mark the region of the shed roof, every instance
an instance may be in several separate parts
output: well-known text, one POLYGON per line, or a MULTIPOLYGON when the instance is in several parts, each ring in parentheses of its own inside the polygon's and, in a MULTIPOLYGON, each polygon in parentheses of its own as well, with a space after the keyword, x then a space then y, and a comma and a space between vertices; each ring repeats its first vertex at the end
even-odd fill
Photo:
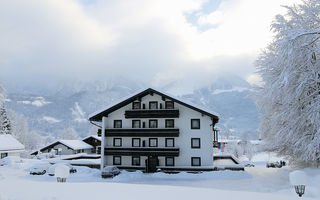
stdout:
POLYGON ((25 147, 16 139, 11 135, 9 134, 0 134, 0 151, 11 151, 24 150, 25 147))
POLYGON ((75 150, 84 149, 89 149, 94 148, 93 146, 86 143, 81 140, 58 140, 40 149, 40 151, 43 151, 49 148, 51 148, 59 144, 61 144, 70 148, 71 149, 75 150))
POLYGON ((91 135, 87 136, 81 140, 83 141, 87 139, 92 137, 93 138, 99 141, 101 141, 101 137, 100 137, 96 135, 91 135))

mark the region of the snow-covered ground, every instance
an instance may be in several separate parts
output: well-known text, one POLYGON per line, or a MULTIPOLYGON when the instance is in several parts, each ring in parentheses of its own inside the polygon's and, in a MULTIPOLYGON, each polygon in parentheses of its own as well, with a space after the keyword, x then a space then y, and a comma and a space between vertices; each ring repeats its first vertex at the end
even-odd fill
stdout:
MULTIPOLYGON (((229 171, 207 172, 196 174, 187 173, 171 174, 158 173, 152 174, 144 174, 140 172, 130 172, 122 171, 120 175, 112 179, 104 179, 100 178, 100 171, 96 169, 92 169, 85 167, 76 167, 77 173, 71 174, 66 183, 57 183, 55 177, 49 176, 47 174, 40 176, 29 175, 29 168, 42 161, 36 160, 26 160, 22 163, 17 163, 6 166, 0 166, 0 200, 54 200, 75 199, 79 200, 86 199, 148 199, 185 199, 235 199, 240 200, 244 199, 273 200, 299 199, 289 182, 289 173, 293 170, 288 167, 278 169, 265 167, 260 160, 270 157, 266 153, 253 158, 257 167, 246 168, 246 171, 229 171)), ((309 185, 306 186, 306 194, 302 197, 305 199, 320 199, 320 169, 304 169, 309 178, 309 185)))

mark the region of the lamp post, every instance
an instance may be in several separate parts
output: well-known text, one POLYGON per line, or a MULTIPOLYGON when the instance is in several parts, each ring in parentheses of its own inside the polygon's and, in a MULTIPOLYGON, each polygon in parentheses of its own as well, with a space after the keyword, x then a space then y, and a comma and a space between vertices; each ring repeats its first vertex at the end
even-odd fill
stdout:
POLYGON ((295 191, 299 196, 300 198, 305 192, 305 187, 307 183, 307 177, 305 173, 305 172, 297 170, 298 171, 294 171, 289 174, 289 178, 291 183, 291 185, 293 185, 295 189, 295 191))

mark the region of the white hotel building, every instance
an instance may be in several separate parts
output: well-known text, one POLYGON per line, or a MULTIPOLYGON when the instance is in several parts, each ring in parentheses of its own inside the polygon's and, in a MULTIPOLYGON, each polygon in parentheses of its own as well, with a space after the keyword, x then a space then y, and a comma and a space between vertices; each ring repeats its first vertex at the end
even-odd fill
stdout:
POLYGON ((101 123, 101 128, 98 133, 102 137, 101 146, 103 147, 101 153, 101 169, 105 166, 114 165, 121 169, 144 170, 148 172, 153 172, 159 169, 167 171, 196 171, 213 170, 213 149, 217 142, 217 132, 214 128, 219 119, 216 115, 171 96, 150 88, 137 93, 126 99, 106 108, 102 111, 92 115, 88 120, 94 124, 101 123))

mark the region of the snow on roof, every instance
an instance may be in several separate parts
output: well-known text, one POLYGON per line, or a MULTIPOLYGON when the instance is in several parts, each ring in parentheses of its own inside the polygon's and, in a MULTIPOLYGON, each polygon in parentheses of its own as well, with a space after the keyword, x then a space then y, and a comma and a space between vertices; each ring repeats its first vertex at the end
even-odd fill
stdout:
POLYGON ((59 140, 57 141, 73 149, 73 150, 86 149, 90 149, 94 147, 86 143, 81 140, 59 140))
POLYGON ((11 135, 9 134, 0 134, 0 151, 11 151, 20 150, 24 150, 24 145, 23 145, 11 135))
POLYGON ((88 135, 90 136, 86 136, 86 137, 82 139, 82 141, 87 139, 91 137, 96 139, 97 140, 101 141, 101 137, 100 137, 96 135, 88 135))
POLYGON ((93 113, 89 115, 89 119, 119 104, 126 100, 139 94, 144 92, 145 91, 150 90, 150 89, 172 98, 178 101, 182 102, 205 112, 218 116, 219 114, 206 107, 193 103, 188 100, 181 97, 178 97, 174 95, 161 91, 157 89, 157 90, 150 88, 144 88, 146 89, 139 90, 118 100, 107 106, 102 108, 102 109, 93 113))

